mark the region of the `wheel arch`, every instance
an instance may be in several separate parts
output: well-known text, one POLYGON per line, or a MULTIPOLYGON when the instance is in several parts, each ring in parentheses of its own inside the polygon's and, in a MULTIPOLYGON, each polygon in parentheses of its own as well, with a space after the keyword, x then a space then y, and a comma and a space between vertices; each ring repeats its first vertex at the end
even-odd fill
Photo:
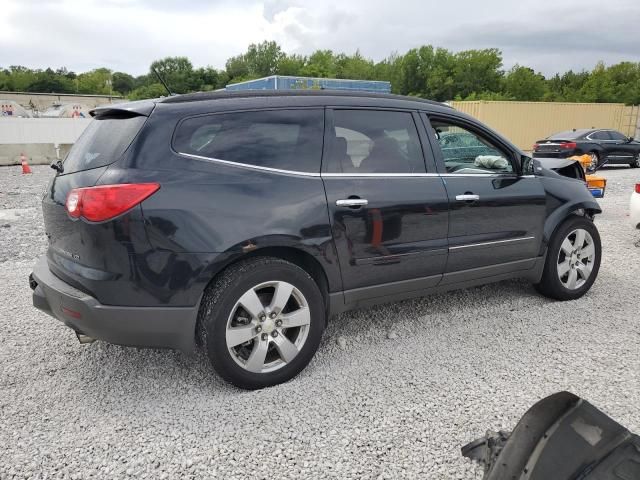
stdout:
POLYGON ((548 244, 560 225, 568 218, 573 215, 587 217, 591 219, 602 211, 599 205, 594 200, 590 201, 578 201, 565 204, 551 213, 547 218, 544 227, 544 242, 543 242, 545 250, 548 244))
POLYGON ((299 248, 288 246, 267 246, 242 254, 238 254, 229 256, 224 263, 220 264, 203 289, 203 293, 230 267, 240 262, 259 257, 273 257, 285 260, 299 267, 309 274, 318 286, 322 295, 325 304, 326 318, 327 320, 330 309, 330 286, 327 273, 319 261, 311 254, 299 248))

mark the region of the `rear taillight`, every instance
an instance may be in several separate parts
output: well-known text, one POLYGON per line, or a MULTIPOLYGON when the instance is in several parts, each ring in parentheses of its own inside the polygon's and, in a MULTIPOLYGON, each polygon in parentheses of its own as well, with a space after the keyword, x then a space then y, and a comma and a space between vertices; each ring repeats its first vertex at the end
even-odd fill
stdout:
POLYGON ((156 183, 146 183, 144 184, 127 184, 107 185, 74 189, 69 192, 66 201, 66 209, 69 215, 74 218, 84 218, 89 221, 98 222, 111 219, 129 210, 156 192, 161 186, 156 183))
POLYGON ((558 146, 563 149, 575 149, 577 146, 578 145, 574 142, 563 142, 558 146))
POLYGON ((635 192, 639 194, 640 194, 640 183, 636 183, 635 188, 635 192))
POLYGON ((538 149, 539 148, 539 144, 535 143, 537 144, 534 144, 532 148, 534 151, 538 149))

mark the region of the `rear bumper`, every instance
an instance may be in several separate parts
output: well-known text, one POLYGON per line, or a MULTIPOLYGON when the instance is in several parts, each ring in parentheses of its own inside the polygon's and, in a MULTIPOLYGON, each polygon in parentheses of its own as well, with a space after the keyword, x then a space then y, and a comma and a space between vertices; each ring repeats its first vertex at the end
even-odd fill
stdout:
POLYGON ((33 306, 61 321, 78 333, 97 339, 120 345, 143 347, 172 348, 188 352, 195 349, 195 329, 198 306, 190 307, 136 307, 103 305, 93 297, 71 286, 54 275, 50 270, 45 255, 37 261, 30 279, 30 284, 33 291, 33 306))

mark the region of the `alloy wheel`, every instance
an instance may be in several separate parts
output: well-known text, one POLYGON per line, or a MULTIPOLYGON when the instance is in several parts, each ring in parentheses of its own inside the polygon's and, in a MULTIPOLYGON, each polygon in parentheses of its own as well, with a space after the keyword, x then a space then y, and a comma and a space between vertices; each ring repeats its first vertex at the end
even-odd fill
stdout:
POLYGON ((259 284, 246 291, 235 304, 228 318, 226 330, 226 344, 230 354, 235 362, 246 370, 255 373, 265 373, 277 370, 292 362, 297 356, 306 342, 311 322, 311 312, 304 295, 295 286, 283 281, 272 281, 259 284))
POLYGON ((558 276, 564 287, 570 290, 574 290, 578 289, 584 285, 591 275, 595 260, 595 247, 593 239, 589 232, 583 229, 576 229, 569 233, 562 242, 560 250, 558 254, 557 267, 558 276))
POLYGON ((590 158, 589 171, 594 171, 597 169, 598 165, 598 155, 594 152, 593 152, 589 154, 590 158))

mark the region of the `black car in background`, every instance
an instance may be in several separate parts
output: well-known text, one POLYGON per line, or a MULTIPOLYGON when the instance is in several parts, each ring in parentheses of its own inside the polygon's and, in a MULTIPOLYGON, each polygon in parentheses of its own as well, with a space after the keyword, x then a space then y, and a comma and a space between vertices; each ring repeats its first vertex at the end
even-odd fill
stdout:
POLYGON ((94 118, 51 180, 41 201, 49 250, 37 263, 30 279, 34 305, 72 328, 83 341, 98 339, 124 345, 192 350, 200 342, 220 376, 242 388, 258 388, 286 381, 302 370, 314 356, 329 317, 350 309, 518 277, 530 280, 542 294, 560 300, 578 299, 588 291, 597 276, 601 257, 600 237, 592 219, 601 211, 581 178, 567 178, 524 155, 513 144, 470 117, 439 103, 399 96, 324 91, 290 92, 193 93, 156 100, 99 107, 91 112, 94 118))
POLYGON ((554 134, 545 139, 537 141, 533 148, 533 158, 565 158, 577 155, 589 154, 591 158, 591 164, 589 170, 593 170, 605 163, 612 164, 627 164, 634 169, 640 167, 640 142, 617 131, 609 129, 575 129, 554 134))

